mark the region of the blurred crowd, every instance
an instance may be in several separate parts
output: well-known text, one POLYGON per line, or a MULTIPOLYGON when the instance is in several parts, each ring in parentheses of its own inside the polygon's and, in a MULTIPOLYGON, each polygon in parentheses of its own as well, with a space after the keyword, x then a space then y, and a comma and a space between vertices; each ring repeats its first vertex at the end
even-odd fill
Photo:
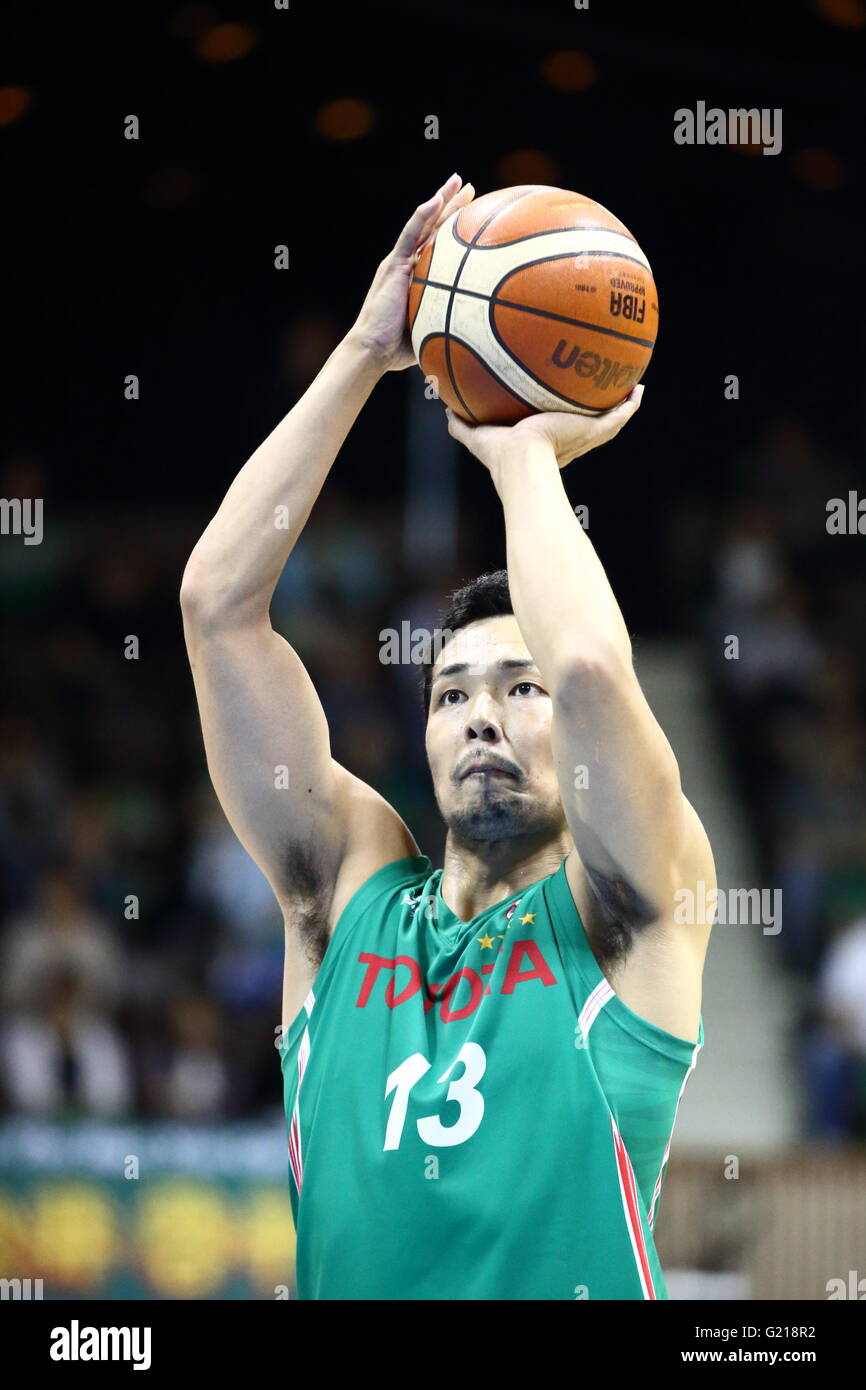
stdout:
POLYGON ((757 849, 763 884, 781 889, 782 921, 775 955, 802 1002, 799 1032, 792 1042, 805 1085, 807 1132, 822 1139, 866 1138, 866 641, 866 577, 862 536, 848 498, 857 481, 851 462, 816 439, 797 416, 773 417, 751 450, 730 464, 725 502, 690 497, 671 513, 666 551, 682 629, 702 634, 751 837, 757 849), (828 529, 830 500, 839 498, 849 519, 843 534, 828 529))
MULTIPOLYGON (((17 457, 0 474, 2 495, 46 498, 43 544, 24 552, 7 538, 0 552, 0 607, 8 656, 0 716, 0 1071, 5 1109, 34 1115, 167 1116, 192 1121, 248 1116, 280 1108, 273 1044, 280 1025, 282 923, 271 889, 228 827, 207 778, 178 605, 179 578, 204 518, 160 513, 52 515, 50 481, 38 459, 17 457)), ((866 575, 855 536, 830 536, 824 523, 828 498, 848 495, 849 471, 794 419, 777 418, 726 479, 730 501, 690 495, 671 509, 665 547, 671 601, 681 635, 703 634, 742 796, 767 882, 784 892, 779 964, 801 983, 804 1008, 797 1046, 809 1098, 808 1132, 824 1138, 866 1137, 866 717, 866 575)), ((422 574, 408 562, 400 505, 362 508, 331 479, 276 591, 272 619, 300 650, 328 715, 334 756, 393 801, 435 864, 444 840, 427 773, 416 667, 382 666, 378 632, 409 617, 414 625, 433 627, 444 593, 473 572, 473 557, 462 553, 459 571, 422 574)))
MULTIPOLYGON (((282 1107, 275 1046, 281 1020, 282 918, 269 885, 232 832, 209 785, 178 600, 182 570, 207 518, 125 511, 62 518, 52 504, 50 477, 35 458, 17 457, 0 474, 2 495, 45 498, 43 543, 24 549, 21 538, 9 537, 0 551, 0 613, 8 655, 0 712, 0 1092, 6 1111, 43 1116, 172 1117, 189 1121, 248 1117, 282 1107)), ((444 841, 426 766, 418 667, 388 667, 379 660, 381 631, 408 616, 432 628, 444 590, 460 581, 457 573, 419 577, 404 566, 400 510, 376 505, 366 514, 332 482, 316 508, 315 536, 302 535, 273 599, 272 620, 300 649, 328 716, 333 755, 398 805, 426 853, 437 859, 444 841)))

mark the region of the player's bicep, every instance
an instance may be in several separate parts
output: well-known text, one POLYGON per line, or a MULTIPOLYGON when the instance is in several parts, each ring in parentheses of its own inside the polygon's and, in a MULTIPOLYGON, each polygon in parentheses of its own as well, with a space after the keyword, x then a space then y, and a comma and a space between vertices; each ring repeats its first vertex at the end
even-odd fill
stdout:
POLYGON ((266 623, 199 634, 187 632, 187 643, 197 698, 209 773, 224 812, 238 837, 268 877, 278 895, 290 884, 292 854, 309 847, 315 854, 324 876, 334 876, 339 866, 344 828, 341 806, 345 771, 332 761, 327 722, 315 689, 297 653, 266 623))
POLYGON ((566 817, 580 857, 599 898, 613 915, 632 917, 637 925, 645 925, 666 910, 671 864, 677 862, 684 831, 683 800, 677 761, 641 690, 633 669, 613 664, 577 672, 573 682, 555 699, 552 735, 555 763, 566 817))

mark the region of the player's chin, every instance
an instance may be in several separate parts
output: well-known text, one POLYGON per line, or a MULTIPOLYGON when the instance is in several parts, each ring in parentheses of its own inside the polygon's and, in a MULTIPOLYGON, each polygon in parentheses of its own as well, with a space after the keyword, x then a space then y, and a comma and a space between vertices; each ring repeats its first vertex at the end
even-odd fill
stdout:
POLYGON ((496 805, 513 805, 525 800, 519 788, 513 779, 503 774, 494 776, 470 777, 464 779, 460 784, 462 791, 461 800, 463 804, 496 805))
POLYGON ((444 817, 449 828, 473 838, 494 840, 518 836, 535 830, 546 819, 537 804, 513 788, 508 789, 486 785, 475 790, 472 795, 460 797, 458 805, 452 803, 444 817))
POLYGON ((471 841, 491 843, 516 838, 526 833, 523 818, 512 813, 512 809, 501 805, 478 805, 471 807, 466 807, 454 812, 446 818, 448 829, 462 839, 471 841))

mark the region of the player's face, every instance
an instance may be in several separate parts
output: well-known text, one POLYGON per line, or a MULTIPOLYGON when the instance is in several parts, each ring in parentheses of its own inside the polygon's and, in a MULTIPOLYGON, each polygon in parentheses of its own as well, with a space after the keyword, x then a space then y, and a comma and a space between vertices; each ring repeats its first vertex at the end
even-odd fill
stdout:
POLYGON ((552 702, 511 614, 476 622, 459 630, 440 652, 434 665, 426 745, 437 803, 448 828, 469 840, 492 841, 562 829, 565 821, 553 760, 551 741, 552 702))

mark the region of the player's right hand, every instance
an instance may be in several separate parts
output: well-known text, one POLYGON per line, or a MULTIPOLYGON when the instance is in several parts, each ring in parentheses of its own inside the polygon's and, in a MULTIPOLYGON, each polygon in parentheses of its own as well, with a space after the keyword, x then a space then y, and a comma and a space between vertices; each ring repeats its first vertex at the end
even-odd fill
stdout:
POLYGON ((459 175, 454 173, 429 201, 418 206, 406 224, 393 249, 380 263, 359 314, 348 336, 373 356, 382 371, 403 370, 415 362, 407 321, 409 288, 415 264, 422 249, 446 219, 473 199, 474 189, 471 184, 463 185, 459 175))

